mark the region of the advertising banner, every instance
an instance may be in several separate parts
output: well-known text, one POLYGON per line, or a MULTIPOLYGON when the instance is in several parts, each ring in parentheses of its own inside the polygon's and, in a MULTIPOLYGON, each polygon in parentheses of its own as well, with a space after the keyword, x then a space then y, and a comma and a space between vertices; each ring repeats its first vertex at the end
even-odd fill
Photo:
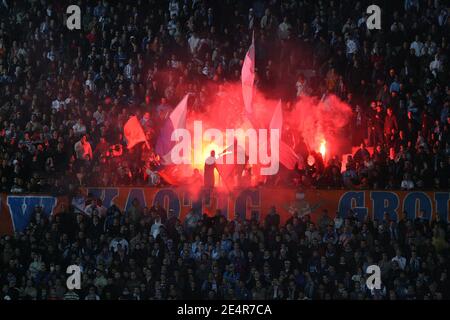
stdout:
MULTIPOLYGON (((432 219, 438 214, 443 221, 448 221, 449 211, 450 192, 446 191, 407 191, 331 190, 314 190, 300 191, 293 189, 271 188, 267 187, 237 190, 233 192, 203 191, 193 194, 190 190, 183 188, 143 188, 121 187, 119 188, 85 188, 84 193, 102 199, 105 208, 115 203, 124 213, 130 208, 134 199, 138 200, 142 206, 150 207, 157 202, 167 210, 171 209, 182 221, 191 209, 212 216, 219 210, 227 219, 232 220, 237 216, 248 219, 253 218, 262 221, 273 205, 281 217, 281 224, 285 223, 295 211, 311 215, 312 221, 316 221, 326 209, 332 218, 337 214, 344 217, 352 210, 361 219, 382 219, 387 216, 394 221, 406 217, 412 220, 422 214, 428 219, 432 219)), ((15 195, 1 194, 0 201, 0 234, 10 234, 23 231, 29 223, 36 206, 41 206, 46 215, 59 214, 68 203, 68 197, 56 197, 49 195, 15 195)))

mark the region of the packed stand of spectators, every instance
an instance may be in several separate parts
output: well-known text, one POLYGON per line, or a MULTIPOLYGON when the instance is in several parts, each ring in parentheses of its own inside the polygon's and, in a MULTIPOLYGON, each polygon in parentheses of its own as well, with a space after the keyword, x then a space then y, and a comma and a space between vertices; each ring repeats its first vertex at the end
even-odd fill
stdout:
MULTIPOLYGON (((82 29, 70 31, 65 24, 65 1, 47 1, 4 0, 0 4, 0 184, 1 192, 44 192, 66 193, 86 184, 102 186, 158 184, 159 156, 141 145, 128 153, 122 127, 131 114, 137 114, 153 148, 163 120, 186 93, 191 93, 189 109, 200 111, 218 90, 211 89, 225 82, 239 82, 243 59, 255 30, 256 58, 256 86, 269 97, 282 99, 286 111, 301 95, 322 96, 333 93, 352 106, 354 117, 347 129, 353 145, 357 146, 363 141, 376 151, 372 153, 363 150, 348 161, 346 171, 341 173, 339 160, 331 159, 325 163, 319 159, 311 166, 292 172, 293 177, 280 183, 353 188, 449 188, 449 98, 449 12, 443 1, 376 1, 382 7, 382 30, 366 29, 366 8, 374 1, 289 1, 187 0, 118 2, 78 0, 82 15, 82 29)), ((297 153, 302 154, 301 146, 290 143, 297 153)), ((285 136, 300 135, 294 131, 285 136)))
POLYGON ((174 299, 315 300, 319 299, 354 300, 433 300, 450 299, 449 260, 450 225, 438 219, 430 222, 423 211, 416 220, 391 221, 387 215, 381 220, 360 220, 351 211, 344 217, 331 218, 326 210, 314 224, 309 215, 294 214, 284 223, 280 223, 280 216, 273 207, 262 221, 236 219, 229 221, 218 211, 215 216, 202 215, 198 212, 189 212, 184 222, 157 204, 149 208, 143 208, 136 199, 128 211, 122 213, 115 205, 106 209, 98 199, 88 198, 86 214, 78 213, 69 208, 67 212, 47 218, 40 207, 36 208, 30 225, 24 233, 0 238, 0 299, 51 300, 159 300, 174 299), (70 264, 81 267, 81 289, 68 290, 66 269, 70 264), (372 290, 367 287, 367 266, 377 264, 381 271, 381 288, 372 290))

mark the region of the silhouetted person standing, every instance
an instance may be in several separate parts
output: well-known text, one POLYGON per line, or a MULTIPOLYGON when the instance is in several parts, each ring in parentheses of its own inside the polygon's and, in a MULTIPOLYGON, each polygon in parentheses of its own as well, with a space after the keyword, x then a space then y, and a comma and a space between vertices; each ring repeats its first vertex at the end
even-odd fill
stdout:
POLYGON ((214 170, 216 166, 215 150, 212 150, 209 157, 205 160, 204 171, 204 185, 205 189, 213 189, 215 184, 214 170))

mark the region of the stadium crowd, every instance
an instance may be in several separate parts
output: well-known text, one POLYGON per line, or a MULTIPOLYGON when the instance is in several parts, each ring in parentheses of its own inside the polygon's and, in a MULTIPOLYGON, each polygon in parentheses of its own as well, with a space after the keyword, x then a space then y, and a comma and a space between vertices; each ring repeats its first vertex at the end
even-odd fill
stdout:
POLYGON ((138 201, 124 214, 115 205, 107 209, 97 199, 89 198, 85 215, 71 210, 48 218, 37 206, 26 232, 9 237, 2 237, 0 241, 0 269, 1 299, 95 300, 204 299, 276 300, 335 299, 441 300, 450 298, 449 263, 449 225, 438 218, 430 222, 423 215, 414 220, 391 221, 387 216, 382 220, 359 220, 351 212, 344 218, 337 216, 333 220, 325 210, 316 224, 312 222, 309 215, 294 214, 284 224, 280 224, 280 216, 273 207, 263 221, 236 219, 230 222, 219 211, 212 217, 191 211, 183 223, 171 211, 167 212, 157 204, 149 208, 141 208, 138 201), (81 290, 68 290, 66 286, 66 268, 70 265, 81 266, 81 290), (381 272, 381 288, 369 290, 366 284, 368 265, 379 265, 381 272))
MULTIPOLYGON (((189 109, 198 111, 214 97, 220 84, 239 81, 242 62, 251 40, 251 32, 255 30, 257 88, 269 97, 283 99, 285 110, 302 95, 321 96, 333 93, 352 106, 354 117, 346 129, 356 147, 363 141, 375 151, 362 150, 349 159, 345 172, 341 172, 340 160, 319 161, 291 173, 282 183, 330 187, 412 189, 449 188, 449 176, 449 26, 448 11, 441 1, 423 1, 407 0, 389 4, 389 10, 383 10, 382 29, 369 31, 365 25, 367 1, 260 1, 253 1, 251 7, 235 0, 217 1, 142 1, 112 4, 107 1, 79 1, 82 14, 82 30, 68 30, 65 24, 65 7, 61 1, 17 1, 1 2, 0 47, 0 178, 2 192, 68 192, 84 185, 131 185, 158 184, 161 179, 152 179, 160 168, 158 155, 140 145, 128 152, 122 126, 132 114, 138 115, 152 148, 164 119, 187 92, 191 93, 189 109)), ((303 160, 308 157, 294 141, 303 140, 298 137, 287 141, 303 160)), ((283 137, 300 136, 300 132, 286 128, 283 137)))
MULTIPOLYGON (((293 173, 287 183, 309 187, 399 189, 448 189, 450 160, 449 13, 442 0, 378 1, 382 8, 382 30, 366 29, 366 7, 374 1, 278 1, 138 0, 134 2, 76 1, 82 9, 82 30, 68 30, 64 23, 65 1, 1 0, 0 6, 0 191, 10 193, 38 192, 73 193, 81 186, 139 185, 152 183, 151 175, 158 171, 158 154, 144 148, 129 153, 121 129, 131 114, 138 116, 152 146, 164 119, 187 92, 191 93, 189 108, 200 110, 217 91, 206 89, 239 80, 242 62, 255 29, 257 87, 269 97, 282 98, 286 108, 304 94, 320 97, 333 93, 352 106, 354 116, 347 129, 354 145, 362 145, 347 161, 344 173, 337 158, 323 164, 318 154, 315 163, 293 173)), ((448 260, 449 226, 439 220, 360 221, 351 215, 330 219, 326 213, 316 224, 295 214, 286 224, 281 225, 275 207, 264 221, 228 221, 219 213, 214 218, 192 212, 183 223, 160 207, 140 208, 138 203, 126 213, 116 207, 106 208, 91 198, 89 213, 80 214, 71 209, 57 216, 45 217, 38 206, 25 233, 0 238, 0 279, 2 299, 176 299, 181 298, 236 299, 449 299, 448 260), (72 263, 82 266, 82 290, 67 291, 65 268, 72 263), (381 290, 368 290, 365 284, 367 265, 379 264, 383 277, 381 290)))

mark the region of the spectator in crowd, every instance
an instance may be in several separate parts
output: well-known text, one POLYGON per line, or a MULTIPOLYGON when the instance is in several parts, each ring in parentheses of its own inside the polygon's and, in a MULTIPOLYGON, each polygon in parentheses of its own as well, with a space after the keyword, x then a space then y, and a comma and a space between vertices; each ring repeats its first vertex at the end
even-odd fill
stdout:
POLYGON ((80 140, 76 143, 75 144, 74 148, 76 153, 76 158, 79 160, 84 160, 89 161, 93 159, 93 154, 91 146, 87 139, 86 135, 83 135, 80 140))

